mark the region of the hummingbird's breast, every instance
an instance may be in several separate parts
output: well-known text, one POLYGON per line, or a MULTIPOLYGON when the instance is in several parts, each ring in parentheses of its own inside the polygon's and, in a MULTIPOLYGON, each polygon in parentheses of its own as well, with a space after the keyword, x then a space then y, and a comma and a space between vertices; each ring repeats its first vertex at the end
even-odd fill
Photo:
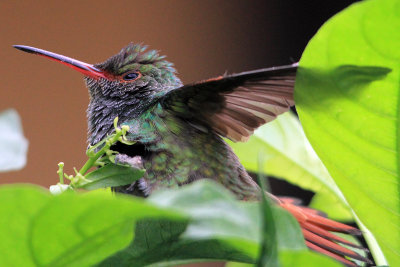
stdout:
POLYGON ((204 178, 212 179, 222 184, 235 193, 241 199, 252 199, 258 196, 258 187, 247 173, 231 149, 222 138, 206 125, 201 125, 172 115, 158 104, 143 114, 137 119, 124 123, 130 127, 127 139, 137 142, 134 146, 138 150, 131 155, 139 155, 143 156, 143 166, 147 171, 141 183, 146 192, 150 193, 157 189, 180 186, 204 178))

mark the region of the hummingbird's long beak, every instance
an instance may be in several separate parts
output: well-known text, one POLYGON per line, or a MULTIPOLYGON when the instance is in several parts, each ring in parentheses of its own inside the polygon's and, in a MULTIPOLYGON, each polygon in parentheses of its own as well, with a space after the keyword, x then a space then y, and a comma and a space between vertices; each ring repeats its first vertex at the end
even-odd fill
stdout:
POLYGON ((37 48, 21 45, 14 45, 13 47, 25 52, 34 54, 42 56, 61 63, 80 72, 85 75, 96 79, 101 78, 107 78, 104 72, 90 64, 73 59, 68 57, 37 48))

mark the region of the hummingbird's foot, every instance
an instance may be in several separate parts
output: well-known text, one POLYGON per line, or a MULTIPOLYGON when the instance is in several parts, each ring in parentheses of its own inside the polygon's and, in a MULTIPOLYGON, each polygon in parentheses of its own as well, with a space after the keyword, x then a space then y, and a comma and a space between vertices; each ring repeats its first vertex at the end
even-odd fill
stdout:
POLYGON ((134 168, 139 169, 143 169, 143 160, 141 156, 137 156, 131 157, 125 154, 117 154, 115 157, 115 163, 118 164, 124 165, 128 165, 134 168))
MULTIPOLYGON (((150 192, 148 184, 146 180, 142 178, 137 181, 133 183, 128 187, 124 189, 126 193, 146 197, 148 196, 150 192)), ((128 165, 134 168, 140 169, 144 169, 143 164, 143 160, 141 156, 137 156, 131 157, 125 154, 117 154, 115 158, 115 163, 117 164, 128 165)))

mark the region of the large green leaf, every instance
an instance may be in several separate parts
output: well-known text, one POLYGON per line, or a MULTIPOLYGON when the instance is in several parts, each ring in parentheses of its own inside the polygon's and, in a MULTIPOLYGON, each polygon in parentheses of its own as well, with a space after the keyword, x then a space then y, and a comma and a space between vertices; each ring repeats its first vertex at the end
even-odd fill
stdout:
POLYGON ((267 174, 284 179, 303 188, 313 191, 317 193, 316 197, 324 199, 323 205, 318 204, 317 208, 325 212, 332 217, 348 220, 352 218, 345 200, 324 166, 310 145, 297 118, 291 113, 285 113, 272 122, 259 128, 255 132, 246 143, 237 143, 229 142, 233 149, 246 169, 254 172, 258 172, 259 156, 261 154, 263 170, 267 174))
POLYGON ((0 266, 90 266, 102 260, 128 245, 133 236, 133 222, 146 217, 177 219, 182 217, 171 211, 165 211, 136 198, 115 198, 110 195, 99 192, 80 195, 73 193, 65 193, 59 196, 52 196, 41 188, 30 186, 2 186, 0 190, 0 266))
POLYGON ((1 112, 0 115, 0 171, 5 171, 16 170, 20 169, 25 166, 26 162, 26 158, 28 146, 28 142, 23 135, 20 119, 16 111, 12 109, 1 112))
MULTIPOLYGON (((99 266, 143 266, 151 264, 158 266, 174 266, 179 264, 202 261, 219 260, 225 260, 254 263, 258 256, 261 238, 260 209, 258 203, 245 203, 239 202, 225 189, 219 185, 205 180, 193 184, 177 190, 171 190, 156 193, 150 197, 149 202, 160 207, 177 210, 188 216, 190 220, 189 224, 179 223, 174 223, 164 220, 146 220, 139 223, 136 229, 135 240, 129 247, 106 260, 99 266)), ((304 256, 303 264, 295 266, 310 266, 305 258, 311 253, 305 248, 302 235, 294 218, 285 211, 272 206, 274 220, 268 223, 275 223, 277 239, 271 238, 267 242, 277 242, 280 260, 285 263, 294 260, 293 253, 304 256)), ((309 258, 313 262, 318 262, 327 266, 340 266, 337 263, 320 255, 313 255, 309 258)), ((282 266, 294 266, 289 263, 282 266)))
MULTIPOLYGON (((254 258, 258 255, 259 244, 261 240, 260 208, 258 203, 249 203, 236 201, 234 196, 227 190, 214 182, 204 180, 178 191, 179 193, 172 194, 168 191, 160 192, 151 197, 150 201, 162 207, 174 208, 187 214, 192 220, 182 238, 193 240, 204 239, 212 239, 217 237, 221 240, 238 240, 232 243, 233 247, 237 245, 239 249, 254 258)), ((297 223, 292 216, 285 211, 276 207, 272 207, 276 227, 278 247, 282 249, 305 249, 304 240, 297 223)))
POLYGON ((399 116, 400 54, 400 2, 393 0, 372 0, 355 4, 331 19, 322 27, 308 45, 301 59, 296 84, 295 99, 301 122, 309 140, 359 218, 375 236, 391 266, 398 266, 400 262, 400 250, 399 151, 399 116))

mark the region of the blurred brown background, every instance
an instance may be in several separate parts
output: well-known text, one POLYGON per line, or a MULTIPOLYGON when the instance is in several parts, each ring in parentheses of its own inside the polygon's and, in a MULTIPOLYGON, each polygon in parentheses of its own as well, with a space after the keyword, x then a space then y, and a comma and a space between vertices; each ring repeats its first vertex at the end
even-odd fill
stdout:
POLYGON ((86 109, 88 101, 88 93, 80 74, 60 64, 39 57, 26 54, 11 48, 13 44, 29 45, 59 53, 90 63, 100 62, 117 52, 129 42, 142 42, 160 50, 175 64, 183 81, 190 82, 219 75, 226 71, 236 72, 298 61, 308 41, 325 20, 353 1, 292 1, 288 0, 238 1, 229 0, 205 1, 74 1, 1 1, 0 2, 0 110, 12 107, 16 109, 21 116, 25 134, 30 143, 27 166, 22 171, 0 174, 0 183, 30 182, 46 186, 57 183, 57 163, 64 160, 67 173, 72 173, 72 166, 81 167, 85 160, 86 138, 86 109))

